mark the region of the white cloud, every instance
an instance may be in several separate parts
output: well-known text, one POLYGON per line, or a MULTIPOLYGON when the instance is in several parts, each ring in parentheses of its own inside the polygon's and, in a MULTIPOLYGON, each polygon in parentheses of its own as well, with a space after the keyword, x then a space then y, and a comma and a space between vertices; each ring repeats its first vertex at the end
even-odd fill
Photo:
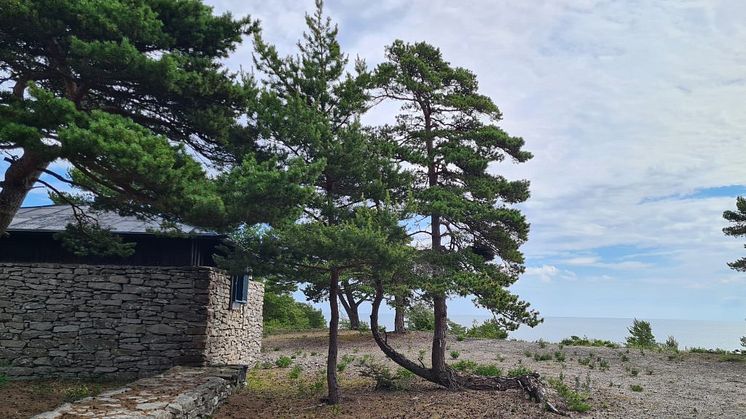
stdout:
MULTIPOLYGON (((476 72, 482 92, 492 97, 506 115, 502 126, 512 134, 524 137, 535 158, 522 166, 501 165, 494 168, 509 177, 531 179, 532 198, 521 206, 533 227, 525 249, 529 266, 526 275, 549 281, 559 276, 557 265, 564 263, 581 267, 614 270, 616 283, 639 282, 661 286, 697 284, 744 289, 744 283, 720 281, 732 274, 724 264, 744 254, 741 241, 723 237, 721 212, 734 206, 734 198, 644 200, 651 197, 684 196, 700 188, 746 183, 742 164, 746 149, 746 115, 743 111, 743 99, 746 95, 746 55, 741 52, 746 41, 746 7, 739 1, 613 2, 586 0, 551 0, 527 2, 480 0, 457 3, 444 0, 385 1, 381 2, 328 0, 328 11, 339 21, 344 50, 375 64, 383 59, 384 47, 398 37, 410 42, 424 40, 440 47, 448 61, 476 72), (612 259, 595 255, 594 248, 624 246, 639 251, 612 259)), ((274 2, 214 0, 221 8, 262 18, 266 36, 287 52, 301 33, 304 12, 312 7, 312 2, 278 1, 274 2)), ((372 122, 391 122, 395 108, 376 108, 368 119, 372 122)), ((249 63, 248 46, 228 63, 249 63)))

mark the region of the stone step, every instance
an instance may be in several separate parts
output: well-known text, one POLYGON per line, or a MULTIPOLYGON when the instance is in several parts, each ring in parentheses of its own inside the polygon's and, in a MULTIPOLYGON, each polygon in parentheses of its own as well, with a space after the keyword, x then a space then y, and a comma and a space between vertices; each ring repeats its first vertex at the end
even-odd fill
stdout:
POLYGON ((138 380, 124 387, 109 391, 71 403, 67 403, 54 410, 37 415, 32 419, 84 418, 120 419, 171 418, 200 418, 207 417, 231 394, 246 383, 246 366, 212 367, 175 367, 159 375, 138 380))

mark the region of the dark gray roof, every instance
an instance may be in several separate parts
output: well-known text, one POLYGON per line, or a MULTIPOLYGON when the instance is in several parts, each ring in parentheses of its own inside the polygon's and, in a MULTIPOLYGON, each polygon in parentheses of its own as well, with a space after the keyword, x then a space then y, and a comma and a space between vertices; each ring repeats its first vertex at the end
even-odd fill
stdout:
MULTIPOLYGON (((20 209, 8 227, 8 231, 28 231, 51 232, 64 231, 66 226, 75 221, 72 207, 68 205, 49 205, 51 206, 28 207, 20 209)), ((162 230, 158 221, 142 220, 132 216, 121 216, 112 212, 90 212, 89 214, 98 220, 101 227, 110 230, 115 233, 126 234, 150 234, 162 230)), ((193 235, 206 236, 217 236, 217 234, 183 224, 178 225, 181 232, 193 235)))

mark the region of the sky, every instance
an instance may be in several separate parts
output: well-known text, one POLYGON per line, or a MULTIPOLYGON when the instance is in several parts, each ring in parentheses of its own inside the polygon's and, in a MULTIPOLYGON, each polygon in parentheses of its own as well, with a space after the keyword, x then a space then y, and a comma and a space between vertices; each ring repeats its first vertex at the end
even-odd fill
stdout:
MULTIPOLYGON (((667 318, 740 321, 746 317, 746 274, 729 270, 726 263, 746 254, 742 240, 723 236, 722 212, 735 207, 735 196, 746 195, 746 113, 743 106, 746 95, 746 25, 746 5, 739 1, 613 1, 569 0, 534 1, 356 0, 327 0, 326 11, 339 25, 342 48, 352 57, 360 56, 371 66, 383 61, 385 47, 398 38, 409 42, 426 41, 440 48, 448 62, 475 71, 482 91, 496 102, 505 116, 501 126, 512 135, 522 136, 535 159, 522 165, 500 164, 490 169, 512 179, 530 179, 532 198, 521 206, 531 224, 531 235, 524 248, 527 271, 511 289, 546 316, 667 318)), ((303 15, 313 7, 312 0, 247 1, 243 0, 207 0, 216 10, 260 19, 265 38, 277 45, 281 53, 291 53, 304 28, 303 15)), ((225 63, 234 70, 251 68, 251 43, 248 39, 225 63)), ((373 124, 391 122, 396 109, 375 108, 365 121, 373 124)), ((466 298, 451 302, 451 315, 481 314, 466 298)), ((44 203, 43 190, 35 190, 25 204, 44 203)))

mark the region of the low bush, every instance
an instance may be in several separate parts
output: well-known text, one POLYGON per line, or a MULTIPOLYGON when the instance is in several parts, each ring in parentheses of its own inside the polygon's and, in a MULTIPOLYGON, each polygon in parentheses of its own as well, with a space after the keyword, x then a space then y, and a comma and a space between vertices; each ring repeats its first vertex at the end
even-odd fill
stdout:
POLYGON ((301 374, 303 368, 299 365, 295 365, 288 375, 289 378, 295 380, 299 378, 301 374))
POLYGON ((637 384, 632 384, 634 385, 630 385, 630 389, 635 392, 641 392, 643 391, 643 387, 641 385, 637 384))
POLYGON ((590 411, 591 407, 586 401, 589 396, 587 393, 575 391, 570 388, 560 379, 549 378, 548 381, 549 385, 556 390, 559 395, 564 400, 569 411, 584 412, 590 411))
POLYGON ((508 377, 514 377, 512 378, 524 376, 532 374, 532 371, 524 366, 521 365, 517 367, 509 370, 507 374, 508 377))
POLYGON ((473 371, 475 375, 491 377, 500 377, 502 374, 502 370, 494 364, 480 364, 475 367, 473 371))
POLYGON ((675 352, 679 352, 679 346, 678 342, 673 336, 669 336, 663 346, 664 349, 675 352))
POLYGON ((398 368, 395 374, 386 366, 369 360, 361 364, 362 369, 360 375, 371 378, 375 381, 375 390, 396 391, 408 390, 417 377, 411 372, 403 368, 398 368))
POLYGON ((450 351, 450 355, 452 359, 458 359, 460 355, 460 353, 461 352, 453 350, 455 351, 450 351))
POLYGON ((724 362, 746 362, 746 354, 737 354, 734 353, 730 354, 725 354, 720 356, 719 361, 724 362))
POLYGON ((0 388, 4 387, 7 383, 8 383, 9 379, 5 374, 0 374, 0 388))
POLYGON ((286 368, 290 366, 292 362, 291 358, 287 356, 282 356, 275 361, 275 365, 280 368, 286 368))
POLYGON ((471 338, 494 339, 506 339, 509 333, 503 329, 499 324, 496 319, 490 319, 485 321, 481 324, 477 324, 475 321, 471 328, 468 329, 465 336, 471 338))
POLYGON ((581 338, 574 335, 570 337, 565 339, 560 342, 560 345, 565 346, 577 346, 598 347, 602 347, 617 348, 620 346, 613 342, 607 340, 595 339, 590 339, 586 337, 581 338))
POLYGON ((478 365, 475 361, 467 360, 461 360, 457 362, 450 365, 452 368, 458 371, 465 372, 472 372, 478 365))

